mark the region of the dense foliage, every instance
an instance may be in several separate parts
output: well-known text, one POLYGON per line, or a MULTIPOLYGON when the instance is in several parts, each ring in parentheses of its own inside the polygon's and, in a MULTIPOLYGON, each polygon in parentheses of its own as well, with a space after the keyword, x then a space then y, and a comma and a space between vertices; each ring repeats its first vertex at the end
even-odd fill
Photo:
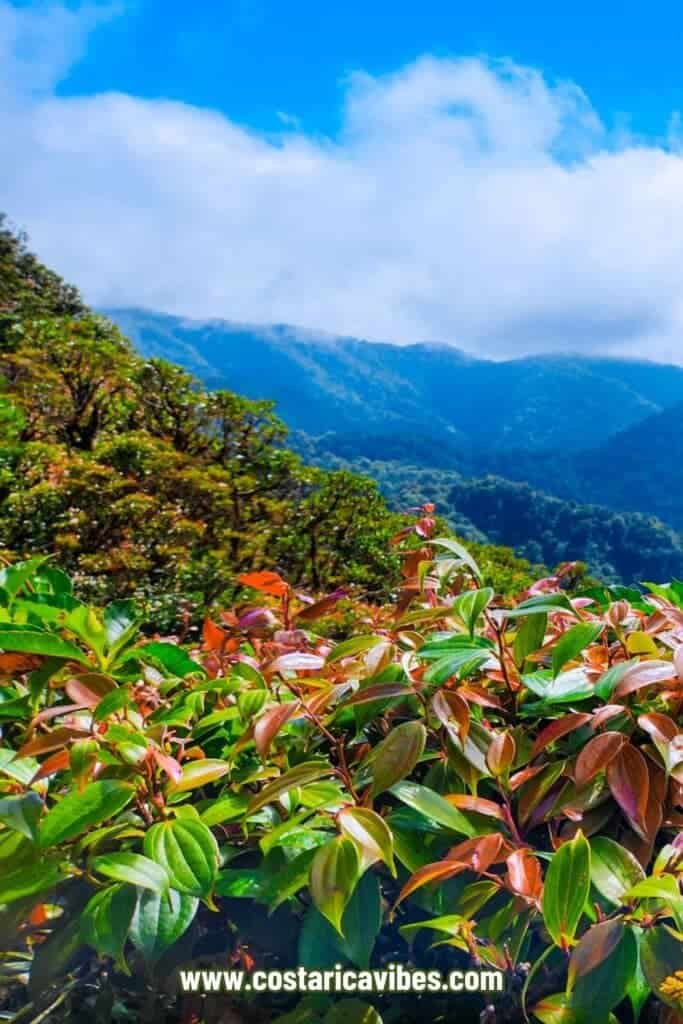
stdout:
POLYGON ((0 722, 0 992, 10 1020, 237 1022, 281 1019, 289 1024, 434 1020, 534 1021, 549 1024, 679 1020, 683 1005, 683 731, 683 585, 652 586, 646 596, 603 587, 570 599, 557 576, 538 581, 511 607, 482 585, 476 561, 452 539, 428 539, 436 524, 426 508, 416 525, 393 538, 402 556, 402 585, 396 605, 350 604, 341 591, 313 603, 272 571, 242 576, 250 601, 205 622, 201 645, 141 637, 135 608, 129 600, 92 608, 74 598, 69 578, 42 558, 16 564, 0 575, 0 722), (178 970, 190 967, 380 966, 396 962, 444 970, 475 965, 503 971, 506 989, 498 997, 370 996, 338 1003, 325 994, 240 997, 177 995, 178 970), (337 644, 327 639, 333 619, 348 636, 337 644))
POLYGON ((388 593, 396 575, 396 563, 386 544, 401 520, 388 511, 373 482, 344 471, 329 472, 303 465, 299 457, 282 446, 287 432, 268 401, 250 401, 227 391, 206 392, 189 374, 161 359, 142 360, 110 322, 84 308, 76 293, 30 255, 24 240, 0 223, 0 425, 0 549, 10 561, 26 553, 55 553, 60 565, 73 573, 80 593, 98 600, 132 596, 145 606, 147 617, 160 627, 174 625, 180 605, 191 613, 230 593, 237 573, 248 568, 273 568, 314 589, 352 582, 373 593, 388 593))
MULTIPOLYGON (((325 437, 317 440, 298 434, 295 439, 298 450, 309 460, 331 468, 344 468, 375 478, 390 504, 397 508, 427 500, 434 501, 451 526, 461 537, 484 543, 509 545, 530 562, 554 565, 569 558, 585 560, 591 573, 607 582, 632 584, 645 579, 666 579, 683 574, 683 536, 651 516, 636 512, 616 512, 602 506, 586 504, 586 490, 580 500, 562 500, 544 492, 555 488, 555 474, 561 474, 564 462, 546 457, 526 458, 519 469, 520 477, 532 462, 539 484, 545 479, 544 490, 496 475, 479 475, 488 466, 505 468, 509 461, 503 454, 495 458, 489 453, 467 454, 423 436, 404 446, 401 436, 396 436, 387 451, 398 457, 403 446, 403 456, 392 461, 374 460, 366 455, 353 454, 355 448, 375 456, 386 443, 383 435, 373 439, 325 437), (452 458, 462 466, 462 471, 447 468, 452 458), (419 456, 420 463, 410 463, 413 456, 419 456), (553 464, 551 473, 543 468, 553 464)), ((630 480, 612 469, 619 463, 609 458, 610 473, 602 472, 603 478, 630 480)), ((641 460, 632 474, 642 474, 649 463, 641 460)), ((637 481, 631 480, 633 493, 638 491, 637 481)), ((565 491, 572 476, 566 472, 565 491)), ((666 475, 653 473, 653 482, 666 475)))

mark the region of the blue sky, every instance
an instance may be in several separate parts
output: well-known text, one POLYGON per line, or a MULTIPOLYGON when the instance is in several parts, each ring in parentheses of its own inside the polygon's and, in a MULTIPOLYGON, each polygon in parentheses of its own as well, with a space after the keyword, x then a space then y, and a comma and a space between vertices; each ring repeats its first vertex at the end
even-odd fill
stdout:
POLYGON ((453 0, 372 0, 323 3, 313 0, 207 0, 191 5, 181 0, 138 0, 124 4, 125 13, 93 33, 87 53, 59 89, 65 96, 114 89, 149 98, 176 98, 202 107, 215 107, 239 121, 267 131, 278 127, 277 111, 296 116, 308 131, 332 134, 339 128, 339 83, 349 72, 361 68, 376 76, 395 70, 425 53, 446 57, 482 54, 510 58, 521 64, 540 68, 550 77, 578 81, 605 122, 645 135, 664 135, 672 112, 683 107, 683 76, 680 69, 683 11, 673 3, 657 3, 574 0, 569 4, 551 4, 534 0, 478 0, 477 4, 453 0))
POLYGON ((443 2, 318 3, 235 0, 189 4, 171 0, 114 0, 107 2, 0 0, 0 135, 9 158, 0 160, 1 204, 16 224, 27 230, 39 255, 81 288, 88 301, 103 306, 139 305, 182 315, 263 323, 276 322, 400 343, 436 339, 492 358, 546 351, 627 354, 683 363, 683 85, 679 52, 683 15, 670 5, 631 3, 443 2))

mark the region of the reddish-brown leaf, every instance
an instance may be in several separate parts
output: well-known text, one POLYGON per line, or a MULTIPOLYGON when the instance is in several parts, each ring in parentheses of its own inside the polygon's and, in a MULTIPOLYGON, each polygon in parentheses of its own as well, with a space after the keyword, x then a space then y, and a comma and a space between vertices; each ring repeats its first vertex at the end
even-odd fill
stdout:
POLYGON ((347 596, 349 592, 344 588, 339 588, 338 590, 314 603, 306 606, 297 612, 295 618, 299 621, 308 621, 317 619, 328 613, 340 600, 347 596))
POLYGON ((31 780, 32 784, 57 772, 68 769, 70 765, 70 753, 66 748, 53 754, 44 761, 31 780))
POLYGON ((510 776, 509 785, 511 790, 514 791, 526 782, 533 778, 544 770, 548 765, 542 764, 543 765, 529 766, 517 772, 510 776))
POLYGON ((531 751, 530 758, 532 759, 550 744, 581 727, 591 720, 592 716, 587 713, 570 713, 550 723, 538 734, 531 751))
POLYGON ((502 732, 496 734, 489 746, 486 756, 488 768, 495 777, 503 775, 508 770, 514 759, 516 750, 516 745, 514 739, 510 733, 506 732, 502 732))
POLYGON ((117 684, 110 677, 96 673, 84 673, 68 680, 65 686, 65 692, 75 702, 94 709, 106 694, 117 688, 117 684))
POLYGON ((614 919, 601 922, 589 928, 582 937, 571 955, 568 974, 568 984, 572 988, 577 979, 589 973, 601 963, 607 960, 617 947, 623 935, 624 926, 622 920, 614 919))
POLYGON ((418 889, 427 884, 438 881, 444 881, 466 870, 468 865, 449 859, 427 865, 415 872, 401 890, 397 903, 402 901, 418 889))
POLYGON ((646 817, 649 793, 649 775, 646 762, 641 753, 632 744, 625 744, 607 766, 607 781, 613 796, 634 829, 642 838, 647 839, 647 824, 646 817))
POLYGON ((629 710, 622 705, 609 704, 603 706, 594 713, 592 719, 592 728, 596 731, 609 721, 620 715, 630 716, 629 710))
POLYGON ((269 571, 262 571, 251 573, 243 574, 238 577, 240 583, 267 595, 280 597, 285 595, 289 590, 289 586, 285 580, 277 573, 269 571))
POLYGON ((228 634, 220 627, 208 616, 204 620, 202 631, 203 642, 202 649, 206 651, 222 651, 228 638, 228 634))
POLYGON ((647 732, 656 743, 666 744, 676 737, 679 731, 675 722, 668 716, 664 714, 655 712, 651 712, 639 716, 637 720, 638 724, 643 731, 647 732))
POLYGON ((626 742, 625 736, 617 732, 605 732, 593 738, 583 747, 578 756, 575 764, 574 779, 576 786, 580 788, 585 785, 600 772, 604 771, 626 742))
POLYGON ((478 797, 470 796, 466 794, 450 794, 445 796, 446 800, 458 809, 462 810, 475 812, 488 817, 492 817, 504 822, 507 821, 501 807, 493 801, 478 797))
POLYGON ((39 656, 8 652, 4 652, 0 654, 0 673, 5 674, 11 674, 28 672, 40 665, 41 659, 39 656))
POLYGON ((264 713, 254 726, 253 735, 256 748, 261 757, 265 758, 275 737, 283 727, 293 716, 300 706, 298 700, 274 707, 264 713))
POLYGON ((432 700, 432 708, 439 721, 449 729, 456 727, 460 740, 464 743, 468 736, 470 721, 470 711, 467 703, 458 692, 441 689, 435 694, 432 700))
POLYGON ((467 701, 481 706, 499 710, 502 709, 502 703, 496 696, 490 693, 483 687, 470 684, 460 686, 458 690, 459 695, 467 701))
POLYGON ((59 727, 51 732, 39 735, 30 740, 19 749, 17 756, 22 757, 45 753, 63 748, 72 739, 81 738, 88 735, 88 731, 84 730, 64 727, 59 727))
POLYGON ((474 837, 466 840, 449 849, 447 856, 449 861, 456 861, 474 870, 483 871, 493 863, 500 863, 507 857, 512 848, 500 833, 494 833, 481 837, 474 837))
POLYGON ((614 692, 615 698, 620 699, 637 690, 652 685, 658 685, 662 683, 675 681, 677 677, 675 666, 670 662, 654 660, 640 662, 628 669, 622 677, 614 692))
POLYGON ((181 765, 176 759, 157 748, 152 748, 152 756, 161 770, 165 772, 173 782, 178 782, 183 774, 181 765))
POLYGON ((541 869, 539 861, 526 850, 516 850, 507 857, 508 879, 511 890, 529 899, 536 901, 540 898, 543 886, 541 869))
POLYGON ((360 689, 353 693, 343 704, 345 707, 370 702, 376 700, 390 699, 399 697, 408 696, 415 693, 414 688, 401 683, 380 683, 375 685, 360 689))

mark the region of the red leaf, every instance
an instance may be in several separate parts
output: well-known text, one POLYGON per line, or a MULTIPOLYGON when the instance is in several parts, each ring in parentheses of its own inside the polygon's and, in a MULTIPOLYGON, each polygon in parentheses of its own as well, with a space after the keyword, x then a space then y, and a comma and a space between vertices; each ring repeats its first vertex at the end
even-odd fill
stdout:
POLYGON ((182 768, 180 764, 176 759, 156 748, 152 748, 152 756, 158 765, 169 777, 174 782, 178 782, 182 776, 182 768))
POLYGON ((626 741, 623 734, 616 732, 605 732, 593 738, 583 747, 576 760, 574 775, 575 785, 580 788, 586 784, 596 775, 605 769, 622 748, 626 741))
POLYGON ((514 759, 516 751, 516 745, 514 739, 510 733, 506 732, 502 732, 495 735, 488 748, 486 756, 487 765, 494 776, 499 776, 504 774, 508 770, 514 759))
POLYGON ((254 741, 260 757, 265 758, 276 735, 299 708, 299 701, 294 701, 286 704, 279 705, 265 712, 254 726, 254 741))
POLYGON ((348 595, 348 590, 341 588, 329 595, 312 604, 305 607, 296 613, 296 617, 297 621, 306 621, 318 619, 330 611, 336 604, 340 600, 348 595))
POLYGON ((74 701, 90 708, 95 708, 106 694, 117 688, 115 682, 107 676, 94 673, 85 673, 68 680, 65 686, 65 692, 74 701))
POLYGON ((446 800, 458 809, 462 810, 475 812, 505 822, 506 818, 501 807, 493 801, 478 797, 471 796, 464 794, 450 794, 445 796, 446 800))
POLYGON ((203 650, 210 651, 219 651, 223 650, 228 637, 227 633, 207 616, 204 621, 202 633, 203 637, 203 650))
POLYGON ((666 682, 676 681, 676 669, 672 663, 655 659, 648 661, 639 662, 625 672, 614 692, 615 697, 619 699, 641 688, 666 682))
POLYGON ((508 878, 510 888, 519 894, 535 901, 539 899, 542 891, 542 877, 540 865, 537 859, 525 850, 516 850, 507 858, 508 878))
POLYGON ((613 796, 634 829, 642 838, 647 839, 647 823, 646 818, 649 793, 649 774, 645 760, 638 750, 630 744, 625 744, 607 767, 607 781, 613 796))
POLYGON ((437 718, 448 730, 455 727, 460 739, 464 743, 468 736, 470 721, 470 711, 466 702, 457 691, 439 690, 432 699, 432 708, 437 718))
POLYGON ((72 739, 81 738, 88 735, 88 730, 60 727, 49 733, 43 734, 25 743, 19 750, 17 756, 22 757, 45 753, 62 748, 72 739))
POLYGON ((238 578, 239 582, 246 586, 271 596, 281 597, 288 593, 289 589, 289 584, 277 573, 270 571, 262 571, 253 573, 241 574, 238 578))
POLYGON ((534 758, 537 754, 551 743, 574 731, 591 720, 592 715, 585 713, 570 713, 552 722, 541 731, 537 737, 531 750, 530 759, 534 758))
POLYGON ((466 870, 467 865, 449 859, 427 865, 415 872, 401 890, 397 902, 400 902, 419 888, 432 882, 439 881, 444 881, 466 870))
POLYGON ((69 768, 70 764, 70 755, 68 750, 64 749, 53 754, 45 760, 31 780, 31 784, 58 772, 69 768))

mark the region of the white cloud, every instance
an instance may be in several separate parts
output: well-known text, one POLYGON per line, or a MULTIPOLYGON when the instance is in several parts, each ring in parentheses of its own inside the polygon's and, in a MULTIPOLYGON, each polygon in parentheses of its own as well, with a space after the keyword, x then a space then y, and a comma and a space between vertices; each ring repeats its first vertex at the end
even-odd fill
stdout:
POLYGON ((345 126, 335 141, 306 135, 289 114, 279 135, 260 136, 217 113, 174 102, 145 100, 117 93, 60 99, 51 88, 82 49, 87 32, 104 14, 98 6, 75 13, 53 6, 37 14, 0 4, 0 78, 4 76, 0 134, 7 154, 0 162, 0 196, 12 219, 27 228, 39 255, 80 286, 89 301, 102 305, 141 305, 191 316, 292 324, 399 342, 430 339, 497 356, 535 351, 623 352, 682 362, 683 166, 679 119, 673 115, 669 142, 649 145, 610 136, 577 85, 548 83, 538 71, 504 62, 423 58, 393 74, 376 79, 359 71, 340 87, 345 126))

